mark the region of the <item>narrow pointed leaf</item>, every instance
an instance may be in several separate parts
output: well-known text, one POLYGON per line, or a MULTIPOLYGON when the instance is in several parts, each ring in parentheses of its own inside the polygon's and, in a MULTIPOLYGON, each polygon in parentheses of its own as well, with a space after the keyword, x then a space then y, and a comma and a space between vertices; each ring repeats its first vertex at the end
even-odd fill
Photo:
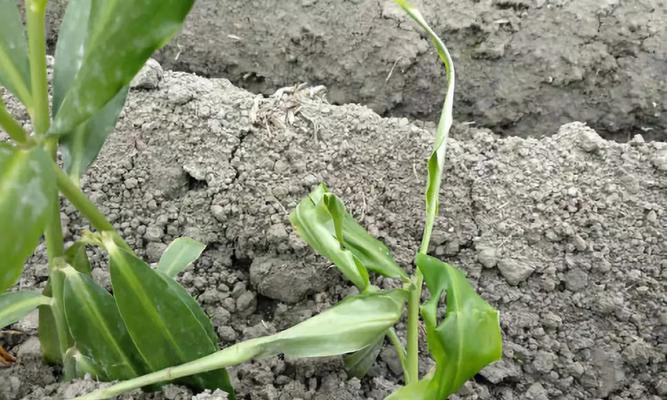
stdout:
POLYGON ((16 0, 0 0, 0 85, 4 86, 17 96, 26 106, 31 106, 29 64, 27 46, 23 27, 16 0))
POLYGON ((346 369, 351 376, 361 379, 366 375, 375 362, 383 346, 385 335, 381 335, 377 340, 377 341, 354 353, 351 353, 344 356, 344 364, 346 369))
POLYGON ((58 111, 63 100, 83 62, 92 27, 91 15, 93 6, 100 7, 100 2, 96 0, 69 0, 65 13, 59 29, 55 52, 55 60, 53 84, 52 110, 55 115, 58 111))
MULTIPOLYGON (((413 390, 423 391, 423 400, 438 400, 443 399, 459 390, 464 383, 487 365, 502 358, 502 335, 500 329, 498 312, 479 296, 459 270, 434 258, 419 254, 415 262, 422 273, 432 298, 423 305, 421 311, 425 326, 430 353, 437 364, 432 376, 415 385, 410 389, 406 389, 404 393, 409 393, 413 390), (441 299, 446 296, 446 314, 443 321, 437 321, 438 309, 441 299)), ((395 397, 401 399, 410 397, 395 397)))
POLYGON ((51 299, 42 295, 41 293, 32 291, 28 292, 17 292, 0 294, 0 329, 4 328, 20 320, 36 309, 40 306, 50 304, 51 299))
POLYGON ((198 259, 206 247, 206 245, 191 238, 183 237, 172 241, 160 258, 157 269, 162 272, 167 276, 174 277, 178 274, 183 271, 198 259))
POLYGON ((63 269, 64 277, 64 290, 63 297, 66 319, 77 349, 85 357, 95 361, 101 380, 123 380, 138 376, 148 371, 134 345, 119 313, 113 297, 104 289, 95 283, 89 275, 77 271, 73 268, 68 266, 63 269))
POLYGON ((37 245, 46 225, 51 206, 56 198, 55 181, 50 159, 44 150, 38 147, 28 150, 19 149, 0 143, 0 254, 4 255, 0 263, 0 294, 17 282, 23 269, 24 264, 37 245))
POLYGON ((81 66, 63 99, 54 122, 52 133, 64 135, 90 118, 101 109, 128 85, 154 51, 165 45, 168 41, 180 28, 194 1, 190 0, 141 0, 132 2, 122 1, 106 2, 103 9, 93 10, 94 23, 81 66))
MULTIPOLYGON (((88 50, 88 44, 93 28, 97 25, 95 19, 101 2, 92 0, 71 0, 68 4, 60 29, 55 55, 53 109, 56 114, 66 94, 80 69, 85 55, 88 50)), ((98 111, 92 114, 89 119, 64 134, 60 142, 66 171, 75 179, 79 178, 96 158, 110 132, 114 128, 126 99, 128 91, 127 85, 98 111)))
POLYGON ((79 272, 87 274, 91 274, 92 268, 86 252, 86 244, 80 241, 77 241, 68 248, 65 252, 65 262, 79 272))
MULTIPOLYGON (((405 0, 394 0, 427 34, 446 70, 447 79, 445 100, 437 128, 434 142, 433 151, 428 161, 428 181, 426 193, 426 219, 424 233, 424 239, 430 239, 432 228, 439 210, 439 193, 442 180, 442 173, 445 163, 447 138, 453 122, 453 109, 455 85, 455 71, 453 61, 447 48, 443 42, 428 24, 418 9, 405 0)), ((425 254, 428 249, 428 240, 423 240, 420 252, 425 254)))
MULTIPOLYGON (((111 279, 117 306, 134 343, 151 370, 157 370, 190 361, 211 354, 218 350, 212 325, 203 311, 189 294, 171 278, 159 271, 151 269, 146 263, 116 245, 112 238, 107 237, 104 243, 110 257, 111 279)), ((227 373, 223 368, 191 377, 185 381, 188 385, 201 389, 211 389, 220 388, 234 394, 227 373)))

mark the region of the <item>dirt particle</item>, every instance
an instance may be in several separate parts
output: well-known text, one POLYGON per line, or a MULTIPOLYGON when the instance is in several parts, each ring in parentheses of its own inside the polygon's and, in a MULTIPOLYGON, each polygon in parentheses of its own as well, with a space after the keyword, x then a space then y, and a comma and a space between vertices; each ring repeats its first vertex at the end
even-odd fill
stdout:
POLYGON ((667 147, 664 147, 656 152, 655 156, 653 157, 652 162, 656 169, 660 171, 667 171, 667 147))
POLYGON ((494 268, 497 264, 497 256, 495 248, 487 247, 482 247, 479 251, 477 257, 478 261, 486 268, 494 268))
POLYGON ((497 265, 502 275, 510 284, 515 286, 524 281, 535 271, 536 268, 522 261, 508 258, 504 258, 499 261, 497 265))
POLYGON ((133 89, 141 89, 152 90, 158 88, 159 83, 162 79, 164 72, 160 64, 155 59, 148 59, 145 64, 139 72, 133 79, 129 86, 133 89))

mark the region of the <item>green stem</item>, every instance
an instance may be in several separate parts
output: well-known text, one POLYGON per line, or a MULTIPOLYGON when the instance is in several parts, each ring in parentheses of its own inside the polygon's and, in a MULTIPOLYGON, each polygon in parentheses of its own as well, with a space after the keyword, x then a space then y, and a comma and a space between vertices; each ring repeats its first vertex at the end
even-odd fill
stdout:
POLYGON ((56 182, 60 191, 79 211, 90 222, 93 227, 99 231, 108 231, 112 233, 117 243, 126 250, 132 252, 131 248, 120 236, 115 230, 113 226, 105 216, 85 194, 81 190, 78 186, 74 184, 61 168, 54 162, 53 166, 56 176, 56 182))
POLYGON ((210 355, 181 365, 165 369, 118 383, 77 398, 74 400, 98 400, 107 399, 139 388, 188 376, 228 367, 240 364, 251 360, 257 356, 257 342, 266 338, 258 338, 242 342, 210 355))
POLYGON ((408 301, 407 342, 407 351, 406 366, 407 372, 405 377, 406 385, 418 381, 419 377, 418 373, 419 367, 419 309, 420 305, 423 279, 421 272, 417 269, 415 280, 409 294, 408 301))
POLYGON ((396 352, 403 370, 404 377, 407 379, 408 372, 407 368, 406 359, 406 351, 397 334, 393 327, 388 330, 387 336, 392 344, 396 352))
POLYGON ((6 109, 4 103, 0 99, 0 126, 12 139, 18 143, 23 145, 32 144, 33 142, 27 133, 23 128, 12 116, 6 109))
POLYGON ((28 35, 32 97, 33 102, 32 117, 35 132, 39 135, 43 135, 48 131, 50 121, 48 99, 48 85, 47 80, 46 57, 45 13, 47 0, 26 0, 26 19, 28 35))

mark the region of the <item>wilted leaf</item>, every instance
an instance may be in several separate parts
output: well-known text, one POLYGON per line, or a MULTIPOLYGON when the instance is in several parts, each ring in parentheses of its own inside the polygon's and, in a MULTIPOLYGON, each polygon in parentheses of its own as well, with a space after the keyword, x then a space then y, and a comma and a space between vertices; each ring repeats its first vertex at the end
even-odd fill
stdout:
POLYGON ((173 277, 184 270, 195 261, 198 259, 206 247, 206 245, 191 238, 183 237, 172 241, 160 258, 157 269, 168 276, 173 277))
POLYGON ((23 269, 24 264, 37 245, 46 225, 49 214, 56 199, 55 181, 50 159, 45 151, 38 147, 28 150, 19 149, 0 143, 0 253, 3 257, 0 267, 0 294, 17 282, 23 269))
MULTIPOLYGON (((151 269, 146 263, 124 250, 118 247, 111 237, 106 237, 104 244, 110 256, 111 279, 117 306, 133 341, 151 370, 157 370, 187 362, 211 354, 218 350, 216 337, 211 323, 194 299, 179 285, 172 279, 159 271, 151 269)), ((200 389, 213 389, 220 388, 233 395, 233 390, 225 369, 220 369, 188 378, 185 383, 200 389)))
POLYGON ((25 105, 30 106, 32 101, 30 94, 30 78, 27 45, 24 33, 24 29, 17 5, 17 0, 0 0, 0 85, 4 86, 17 96, 25 105))
POLYGON ((498 312, 480 297, 470 285, 463 274, 455 268, 434 258, 419 254, 416 260, 416 264, 423 274, 432 298, 422 306, 422 314, 425 324, 429 349, 437 365, 433 374, 393 394, 389 399, 394 400, 405 400, 417 398, 425 400, 441 400, 458 391, 464 383, 487 365, 502 358, 502 337, 499 324, 498 312), (443 321, 437 321, 438 305, 446 294, 446 314, 443 321))
POLYGON ((51 133, 64 134, 70 132, 94 115, 125 88, 155 50, 163 46, 180 28, 194 1, 190 0, 141 0, 139 1, 117 1, 104 3, 105 8, 97 10, 93 7, 91 30, 82 63, 68 90, 56 115, 51 133))
POLYGON ((95 360, 91 368, 97 371, 99 378, 103 380, 123 380, 138 376, 148 371, 133 343, 116 306, 114 299, 107 291, 96 284, 88 274, 79 272, 69 266, 62 269, 64 276, 64 283, 63 300, 67 322, 78 352, 84 357, 76 361, 77 365, 88 359, 95 360))
POLYGON ((407 278, 405 272, 396 264, 387 247, 381 242, 374 238, 347 213, 343 204, 337 197, 330 193, 324 185, 319 185, 308 197, 302 200, 290 216, 290 220, 300 235, 313 249, 333 262, 348 279, 363 292, 369 285, 367 269, 385 276, 397 278, 407 278))
MULTIPOLYGON (((426 217, 424 233, 424 238, 430 238, 435 219, 439 208, 439 194, 445 162, 447 140, 453 121, 453 110, 455 83, 455 71, 452 59, 447 48, 443 42, 427 23, 418 9, 405 0, 394 0, 420 27, 426 31, 446 70, 447 82, 445 99, 440 119, 436 131, 433 150, 428 162, 428 180, 426 194, 426 217)), ((425 254, 428 249, 428 240, 423 240, 420 252, 425 254)))
POLYGON ((333 307, 313 317, 277 334, 245 341, 195 361, 131 380, 82 396, 80 400, 97 400, 110 397, 149 384, 164 382, 171 379, 184 377, 204 371, 236 365, 252 360, 282 354, 292 357, 321 357, 345 354, 361 350, 377 342, 389 328, 396 324, 401 317, 408 293, 401 289, 388 292, 372 292, 350 297, 333 307))
POLYGON ((0 329, 4 328, 20 320, 36 309, 39 305, 47 305, 51 303, 51 299, 42 295, 41 293, 34 291, 24 291, 18 292, 0 294, 0 329))

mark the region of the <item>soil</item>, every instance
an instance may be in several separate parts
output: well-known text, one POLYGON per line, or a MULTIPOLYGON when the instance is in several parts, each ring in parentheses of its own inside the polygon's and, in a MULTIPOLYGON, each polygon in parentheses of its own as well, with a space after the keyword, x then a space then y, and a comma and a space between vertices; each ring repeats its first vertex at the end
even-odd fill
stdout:
MULTIPOLYGON (((135 249, 153 263, 171 240, 185 234, 209 245, 201 260, 180 278, 213 320, 223 345, 284 329, 328 307, 354 291, 323 258, 316 255, 295 235, 287 215, 318 182, 326 182, 370 232, 385 241, 408 270, 421 237, 425 164, 433 132, 433 124, 413 123, 404 118, 383 118, 365 106, 328 104, 323 87, 287 87, 266 98, 241 89, 224 79, 208 79, 177 72, 164 72, 155 62, 135 82, 117 128, 82 183, 85 190, 135 249)), ((569 123, 543 139, 504 137, 464 124, 456 125, 450 144, 442 194, 442 215, 437 221, 431 253, 464 269, 480 294, 500 310, 504 342, 504 359, 484 370, 451 399, 568 399, 657 400, 667 395, 667 340, 667 143, 644 141, 641 135, 624 144, 605 140, 583 123, 569 123)), ((347 378, 339 358, 299 360, 277 357, 236 367, 231 372, 242 399, 382 399, 401 384, 397 360, 388 343, 366 379, 347 378)), ((67 399, 99 384, 85 380, 59 384, 59 370, 41 363, 34 315, 2 333, 0 343, 19 359, 15 367, 0 369, 0 399, 67 399)), ((47 277, 45 253, 40 249, 31 261, 19 287, 43 287, 47 277)), ((70 205, 63 206, 65 240, 74 241, 87 226, 70 205)), ((127 395, 133 399, 185 399, 193 396, 188 390, 170 385, 164 393, 127 395)), ((110 285, 101 254, 89 253, 97 265, 92 275, 103 284, 110 285)), ((397 282, 376 277, 378 287, 395 287, 397 282)), ((25 116, 15 102, 5 96, 11 112, 25 116)), ((196 398, 223 399, 221 394, 204 394, 196 398)), ((424 358, 424 373, 431 364, 424 358)))
MULTIPOLYGON (((663 0, 416 0, 416 4, 451 49, 458 70, 456 118, 460 121, 470 121, 504 135, 534 136, 555 133, 563 123, 583 120, 605 137, 627 142, 639 132, 648 140, 667 140, 667 7, 663 0)), ((218 0, 198 0, 185 28, 157 57, 166 68, 192 72, 209 77, 223 77, 254 92, 269 95, 279 88, 301 82, 329 87, 329 101, 336 104, 359 103, 367 105, 380 114, 434 120, 439 111, 444 91, 443 70, 429 44, 390 0, 303 1, 284 1, 277 6, 274 1, 218 0)), ((53 16, 61 15, 64 1, 52 2, 53 16)))

